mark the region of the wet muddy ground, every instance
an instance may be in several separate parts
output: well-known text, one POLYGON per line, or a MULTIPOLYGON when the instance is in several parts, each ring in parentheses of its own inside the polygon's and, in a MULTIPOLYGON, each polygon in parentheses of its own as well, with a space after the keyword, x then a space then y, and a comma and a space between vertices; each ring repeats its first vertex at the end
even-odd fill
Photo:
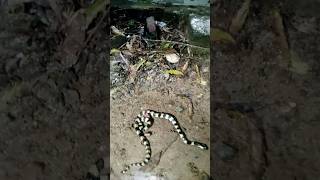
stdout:
MULTIPOLYGON (((247 18, 241 30, 233 34, 237 43, 228 45, 216 43, 211 48, 212 93, 213 120, 211 119, 213 134, 211 138, 213 142, 213 179, 225 180, 234 179, 281 179, 285 180, 300 179, 319 179, 319 161, 314 157, 319 157, 319 107, 320 103, 319 98, 320 83, 319 79, 320 21, 315 12, 312 16, 312 1, 306 2, 305 6, 297 6, 297 2, 287 3, 273 1, 263 2, 252 1, 247 18)), ((212 17, 211 27, 223 29, 228 32, 236 14, 242 6, 241 2, 229 1, 215 1, 215 5, 211 7, 212 17)))
POLYGON ((103 158, 107 156, 106 136, 108 132, 106 126, 106 92, 108 80, 107 61, 108 55, 106 50, 108 39, 105 24, 95 36, 94 40, 83 49, 79 59, 72 67, 63 66, 54 55, 62 40, 55 28, 53 12, 46 4, 22 3, 7 9, 1 6, 0 41, 1 66, 0 73, 0 117, 1 121, 0 142, 0 179, 16 180, 21 179, 25 180, 44 179, 51 180, 62 179, 85 179, 91 166, 98 162, 99 169, 103 168, 103 158))

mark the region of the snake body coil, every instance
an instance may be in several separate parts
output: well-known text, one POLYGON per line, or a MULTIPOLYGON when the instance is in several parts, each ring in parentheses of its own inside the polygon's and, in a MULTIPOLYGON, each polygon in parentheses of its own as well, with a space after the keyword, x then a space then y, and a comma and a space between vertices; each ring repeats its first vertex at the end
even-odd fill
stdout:
POLYGON ((168 113, 158 112, 151 110, 145 110, 140 113, 136 118, 132 126, 135 130, 137 135, 139 136, 141 143, 141 144, 145 146, 145 159, 141 162, 133 163, 125 167, 125 169, 120 173, 127 173, 130 168, 130 167, 135 166, 142 167, 140 166, 145 166, 150 161, 151 157, 151 148, 150 143, 146 136, 151 135, 151 133, 146 131, 152 126, 153 122, 153 118, 159 118, 167 120, 172 124, 182 140, 185 144, 196 146, 201 149, 205 150, 208 149, 207 145, 199 142, 193 141, 188 140, 185 134, 181 128, 176 118, 172 115, 168 113))

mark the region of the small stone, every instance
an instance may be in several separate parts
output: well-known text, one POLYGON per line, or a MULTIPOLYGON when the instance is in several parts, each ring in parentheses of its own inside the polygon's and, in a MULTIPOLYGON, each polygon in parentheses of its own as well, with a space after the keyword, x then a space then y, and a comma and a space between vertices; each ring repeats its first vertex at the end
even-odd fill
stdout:
POLYGON ((182 112, 184 110, 181 106, 177 106, 175 110, 177 112, 182 112))
POLYGON ((197 33, 199 33, 206 36, 209 35, 210 35, 210 17, 208 16, 199 16, 193 15, 191 18, 190 23, 193 30, 197 33))
POLYGON ((202 92, 201 94, 197 95, 197 99, 198 97, 199 99, 203 97, 203 96, 202 92))
POLYGON ((202 72, 206 72, 204 73, 209 72, 209 67, 203 67, 202 70, 202 72))

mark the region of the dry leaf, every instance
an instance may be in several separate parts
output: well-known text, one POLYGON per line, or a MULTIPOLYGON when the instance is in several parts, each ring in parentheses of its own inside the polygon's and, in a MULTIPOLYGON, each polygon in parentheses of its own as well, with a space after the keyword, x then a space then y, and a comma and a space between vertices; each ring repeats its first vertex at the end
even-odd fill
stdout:
POLYGON ((272 11, 273 21, 273 29, 275 33, 277 36, 276 40, 279 44, 281 49, 283 62, 281 62, 280 66, 287 68, 289 66, 290 62, 290 55, 289 46, 287 40, 286 33, 285 35, 285 30, 282 17, 279 11, 280 10, 275 9, 272 11))
POLYGON ((111 29, 112 33, 116 35, 125 36, 124 33, 122 33, 119 29, 114 26, 111 26, 111 29))
POLYGON ((189 61, 191 60, 188 60, 183 66, 181 72, 182 70, 182 74, 183 72, 184 74, 187 69, 189 65, 189 61))
POLYGON ((195 65, 195 67, 197 75, 197 82, 202 85, 204 86, 207 85, 207 81, 204 80, 201 76, 200 71, 198 65, 195 65))
POLYGON ((96 0, 96 1, 87 8, 86 7, 84 14, 85 12, 86 20, 86 27, 88 27, 93 20, 93 19, 97 17, 98 13, 105 10, 106 8, 106 4, 107 6, 108 1, 104 0, 96 0))
POLYGON ((173 63, 178 63, 180 59, 180 57, 175 53, 167 53, 169 54, 165 54, 165 57, 168 62, 173 63))
POLYGON ((114 48, 110 50, 110 54, 113 55, 114 54, 122 52, 118 49, 114 48))
POLYGON ((169 74, 179 76, 184 74, 180 71, 178 70, 176 70, 170 69, 172 70, 168 70, 164 71, 165 74, 169 74))
POLYGON ((245 0, 242 5, 242 7, 238 10, 237 14, 232 20, 232 22, 230 26, 229 31, 233 34, 237 33, 242 28, 244 24, 246 19, 249 12, 249 8, 250 6, 251 0, 245 0))
POLYGON ((146 61, 146 60, 142 58, 138 58, 141 60, 139 62, 134 65, 130 65, 130 66, 129 70, 130 68, 129 74, 130 72, 129 77, 129 82, 132 83, 134 82, 135 78, 137 75, 137 73, 139 69, 146 61))
POLYGON ((231 43, 235 44, 236 42, 232 36, 228 33, 219 29, 215 28, 211 28, 211 33, 212 41, 215 42, 222 42, 231 43))

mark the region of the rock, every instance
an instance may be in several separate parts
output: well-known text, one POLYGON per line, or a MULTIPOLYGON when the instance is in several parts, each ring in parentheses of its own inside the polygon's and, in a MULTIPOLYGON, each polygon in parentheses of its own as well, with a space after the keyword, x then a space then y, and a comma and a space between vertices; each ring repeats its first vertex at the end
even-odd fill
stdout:
POLYGON ((177 106, 175 109, 176 112, 181 112, 185 109, 180 106, 177 106))
POLYGON ((193 15, 191 18, 190 22, 191 26, 191 27, 195 32, 206 36, 210 35, 210 17, 208 16, 201 16, 193 15))

